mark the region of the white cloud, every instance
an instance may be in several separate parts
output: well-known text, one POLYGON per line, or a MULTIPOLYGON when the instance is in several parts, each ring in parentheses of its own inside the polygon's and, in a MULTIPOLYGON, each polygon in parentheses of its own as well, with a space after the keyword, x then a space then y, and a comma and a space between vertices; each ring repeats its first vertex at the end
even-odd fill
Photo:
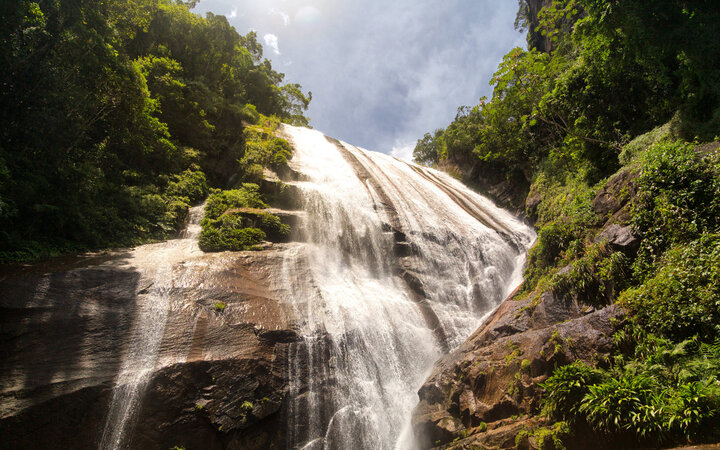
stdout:
POLYGON ((476 105, 480 97, 493 93, 488 82, 504 54, 515 45, 524 46, 524 35, 513 29, 518 3, 487 0, 437 2, 410 0, 366 0, 361 2, 326 0, 201 0, 197 12, 237 10, 237 17, 231 21, 242 35, 254 28, 275 67, 286 73, 288 82, 299 82, 305 91, 313 91, 313 100, 307 113, 315 128, 352 144, 409 159, 414 142, 426 133, 447 125, 454 119, 458 105, 476 105), (289 25, 284 27, 285 19, 282 13, 289 15, 289 25), (279 55, 279 39, 283 41, 282 55, 279 55))
POLYGON ((285 26, 288 26, 290 23, 290 16, 286 13, 276 8, 271 8, 270 10, 270 14, 277 15, 281 17, 285 26))
POLYGON ((415 146, 414 142, 409 144, 396 144, 392 149, 390 153, 393 157, 409 162, 412 162, 413 156, 413 151, 415 146))
POLYGON ((321 13, 319 9, 313 6, 304 6, 297 11, 295 18, 296 22, 303 24, 310 25, 317 21, 320 17, 321 13))
POLYGON ((276 35, 268 33, 269 34, 265 34, 263 38, 266 45, 270 47, 274 52, 275 54, 280 55, 281 53, 280 54, 278 43, 278 39, 276 35))
POLYGON ((237 17, 237 9, 235 8, 228 14, 228 18, 231 19, 237 17))

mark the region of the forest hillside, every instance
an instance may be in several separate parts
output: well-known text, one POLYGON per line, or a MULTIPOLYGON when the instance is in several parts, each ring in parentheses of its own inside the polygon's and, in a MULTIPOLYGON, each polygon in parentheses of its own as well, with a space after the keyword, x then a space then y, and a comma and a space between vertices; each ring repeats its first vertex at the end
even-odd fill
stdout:
POLYGON ((272 116, 289 123, 308 125, 304 114, 311 97, 297 84, 283 84, 284 75, 272 69, 254 32, 240 36, 224 17, 209 13, 204 18, 190 12, 196 2, 161 0, 40 0, 3 2, 0 8, 0 153, 0 261, 30 260, 75 251, 137 244, 169 237, 184 225, 189 207, 207 196, 209 187, 229 187, 239 183, 238 174, 257 173, 264 162, 247 156, 244 127, 257 123, 261 115, 272 116))
POLYGON ((522 416, 543 419, 516 430, 517 445, 574 446, 600 442, 620 448, 714 442, 720 439, 720 238, 720 80, 720 36, 717 32, 720 10, 710 1, 559 0, 553 1, 521 0, 516 26, 527 30, 529 49, 515 48, 507 54, 492 78, 493 94, 473 107, 460 107, 454 122, 419 139, 413 155, 418 162, 443 168, 533 222, 539 238, 529 253, 524 285, 512 300, 518 305, 504 323, 499 311, 475 340, 475 349, 497 319, 515 332, 496 330, 501 335, 520 333, 552 304, 566 312, 576 308, 579 316, 602 310, 610 319, 612 340, 601 346, 602 334, 587 348, 581 348, 592 327, 572 338, 561 329, 573 314, 549 323, 544 350, 523 348, 515 334, 504 350, 505 363, 495 375, 469 368, 477 352, 469 351, 451 364, 455 369, 449 395, 460 399, 454 413, 448 396, 448 412, 464 430, 460 439, 478 431, 480 420, 522 416), (506 396, 495 405, 507 411, 497 416, 463 403, 463 395, 474 393, 476 404, 488 396, 483 389, 506 371, 506 396))

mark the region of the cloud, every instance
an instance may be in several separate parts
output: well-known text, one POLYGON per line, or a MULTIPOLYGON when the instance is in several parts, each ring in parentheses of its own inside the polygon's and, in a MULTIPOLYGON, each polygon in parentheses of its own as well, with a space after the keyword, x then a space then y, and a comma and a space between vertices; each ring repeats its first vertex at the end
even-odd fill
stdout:
MULTIPOLYGON (((313 127, 334 137, 361 147, 410 158, 410 147, 427 132, 446 127, 454 118, 458 107, 462 105, 475 106, 481 96, 491 96, 492 90, 488 83, 503 56, 514 46, 524 46, 524 36, 513 28, 518 2, 490 0, 454 0, 439 2, 408 0, 366 0, 362 2, 327 0, 245 0, 232 23, 242 35, 254 28, 263 37, 266 53, 276 69, 286 73, 285 82, 300 83, 305 91, 313 91, 313 100, 307 113, 313 127), (290 22, 287 27, 282 13, 286 13, 290 22), (284 42, 281 56, 278 42, 284 42)), ((195 12, 226 11, 240 4, 239 0, 201 0, 195 12)))
POLYGON ((278 43, 278 38, 276 35, 268 33, 263 36, 264 41, 266 45, 270 47, 276 55, 280 55, 281 54, 279 50, 278 43))
POLYGON ((290 16, 286 13, 276 8, 271 8, 270 10, 270 14, 280 16, 283 21, 283 25, 288 26, 290 23, 290 16))
POLYGON ((412 162, 413 158, 413 151, 415 146, 414 142, 409 144, 402 144, 394 146, 390 152, 390 155, 394 157, 408 162, 412 162))
POLYGON ((313 6, 304 6, 299 9, 295 16, 295 21, 301 24, 309 25, 319 20, 321 16, 321 13, 319 9, 313 6))

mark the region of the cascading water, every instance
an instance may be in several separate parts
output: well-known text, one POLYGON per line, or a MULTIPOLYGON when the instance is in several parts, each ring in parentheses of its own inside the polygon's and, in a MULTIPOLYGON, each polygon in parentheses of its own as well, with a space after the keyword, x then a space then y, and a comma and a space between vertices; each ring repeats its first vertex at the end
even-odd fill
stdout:
POLYGON ((190 209, 188 223, 180 238, 159 244, 142 246, 134 250, 131 261, 137 268, 142 270, 150 284, 145 293, 137 296, 138 302, 131 332, 132 336, 113 390, 112 398, 99 448, 104 449, 128 448, 127 433, 132 429, 137 410, 149 381, 158 364, 158 353, 171 307, 169 297, 173 287, 188 281, 182 279, 191 273, 183 268, 178 272, 175 266, 185 259, 202 254, 196 241, 201 229, 200 224, 204 210, 204 204, 190 209))
MULTIPOLYGON (((285 361, 289 384, 283 412, 288 428, 279 440, 294 449, 414 449, 410 416, 418 400, 416 393, 440 355, 458 346, 520 281, 525 251, 535 236, 531 229, 447 175, 336 141, 312 130, 285 126, 280 130, 291 142, 295 150, 291 165, 304 214, 297 214, 296 242, 271 249, 282 261, 282 268, 273 268, 269 296, 277 297, 300 339, 277 346, 277 361, 285 361)), ((204 311, 189 298, 170 299, 189 287, 202 290, 204 273, 219 273, 219 267, 233 266, 231 253, 203 257, 197 245, 203 206, 191 208, 189 225, 178 240, 135 248, 129 262, 142 276, 144 289, 139 292, 130 333, 100 443, 100 449, 128 448, 143 395, 157 369, 186 360, 182 344, 159 356, 166 328, 176 309, 195 319, 204 311)), ((237 304, 237 319, 245 306, 237 304)))
POLYGON ((287 411, 289 448, 314 449, 384 449, 413 447, 410 414, 417 401, 416 392, 441 353, 459 345, 519 282, 526 249, 535 237, 531 229, 444 173, 406 163, 378 153, 370 152, 327 138, 317 131, 286 126, 282 129, 296 150, 290 165, 305 176, 296 185, 302 192, 306 216, 303 227, 305 245, 289 249, 284 260, 284 276, 276 282, 278 290, 284 292, 283 299, 293 308, 303 340, 288 349, 288 376, 291 382, 287 411), (314 279, 300 284, 292 275, 306 266, 314 279))

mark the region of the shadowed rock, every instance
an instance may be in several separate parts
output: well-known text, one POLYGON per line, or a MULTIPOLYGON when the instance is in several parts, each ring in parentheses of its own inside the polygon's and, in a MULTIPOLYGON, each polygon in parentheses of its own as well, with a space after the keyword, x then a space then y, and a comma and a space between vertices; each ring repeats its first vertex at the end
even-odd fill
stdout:
POLYGON ((420 402, 413 413, 413 427, 423 449, 456 441, 450 448, 515 448, 514 436, 522 426, 531 426, 526 415, 538 413, 541 390, 539 384, 550 375, 555 367, 579 360, 593 363, 613 349, 611 338, 615 321, 623 315, 617 305, 598 310, 580 307, 577 302, 560 299, 548 291, 520 298, 512 297, 506 300, 459 349, 442 358, 436 363, 432 373, 419 392, 420 402), (489 432, 480 431, 479 427, 483 422, 489 424, 489 432))
MULTIPOLYGON (((132 448, 169 448, 178 444, 190 448, 284 448, 281 411, 287 384, 282 348, 298 340, 286 308, 278 302, 271 283, 281 265, 283 251, 293 244, 266 251, 230 253, 195 257, 179 263, 175 270, 186 273, 169 293, 171 311, 159 349, 156 367, 137 415, 130 443, 132 448), (219 301, 227 306, 220 312, 214 307, 219 301)), ((62 272, 35 273, 31 270, 7 275, 0 283, 0 297, 3 357, 0 363, 0 440, 5 448, 26 449, 49 448, 96 448, 103 429, 115 379, 131 343, 136 303, 152 289, 152 281, 127 253, 108 260, 99 265, 62 272)))

